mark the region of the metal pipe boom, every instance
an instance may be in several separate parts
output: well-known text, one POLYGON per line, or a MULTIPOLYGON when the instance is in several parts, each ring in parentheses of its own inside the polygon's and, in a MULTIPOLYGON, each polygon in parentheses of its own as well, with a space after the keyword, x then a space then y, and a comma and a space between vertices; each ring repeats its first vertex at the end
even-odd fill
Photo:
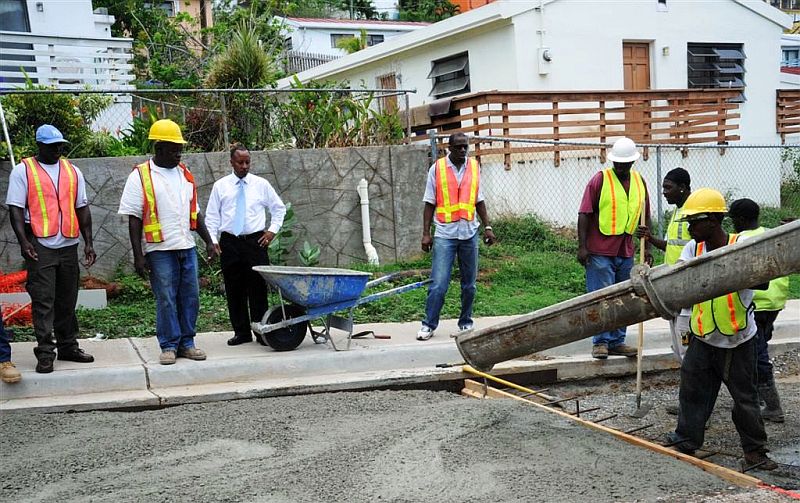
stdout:
POLYGON ((467 363, 480 370, 489 371, 495 364, 562 345, 591 336, 597 333, 631 325, 661 316, 669 319, 685 307, 732 292, 763 284, 773 279, 800 271, 800 219, 770 230, 760 235, 718 249, 695 259, 672 266, 661 266, 651 269, 646 266, 635 266, 631 275, 632 279, 539 310, 497 325, 459 335, 456 339, 457 347, 467 363))

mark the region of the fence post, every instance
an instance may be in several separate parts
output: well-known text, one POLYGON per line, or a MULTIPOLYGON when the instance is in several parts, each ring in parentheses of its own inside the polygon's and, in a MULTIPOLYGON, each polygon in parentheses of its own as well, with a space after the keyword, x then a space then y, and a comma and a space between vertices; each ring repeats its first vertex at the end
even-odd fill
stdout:
POLYGON ((229 134, 227 120, 227 113, 226 102, 224 94, 218 94, 220 102, 222 116, 223 136, 224 150, 226 150, 230 147, 229 134))
POLYGON ((409 144, 411 143, 412 127, 410 103, 409 96, 409 92, 404 92, 404 104, 406 112, 406 143, 409 144))
POLYGON ((660 234, 663 234, 662 221, 663 216, 662 213, 662 199, 658 191, 662 183, 662 158, 661 153, 662 149, 662 145, 656 145, 656 174, 657 178, 656 183, 657 217, 657 226, 660 234))
POLYGON ((431 149, 432 162, 436 162, 438 158, 437 129, 430 129, 426 131, 429 136, 430 141, 431 149))

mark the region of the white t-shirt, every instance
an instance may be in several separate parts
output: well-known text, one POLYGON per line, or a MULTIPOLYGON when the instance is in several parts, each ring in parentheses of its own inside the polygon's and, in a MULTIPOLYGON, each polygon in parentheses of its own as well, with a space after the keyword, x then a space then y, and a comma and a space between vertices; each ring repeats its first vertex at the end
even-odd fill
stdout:
MULTIPOLYGON (((747 326, 734 335, 730 336, 723 335, 717 330, 708 334, 703 338, 696 338, 708 344, 720 348, 733 348, 738 346, 755 336, 757 329, 754 317, 753 309, 748 309, 753 300, 754 291, 750 289, 744 289, 737 292, 743 305, 748 308, 747 315, 747 326)), ((681 262, 691 260, 695 258, 697 244, 695 240, 691 240, 685 246, 677 262, 681 262)), ((692 307, 683 309, 681 315, 692 316, 692 307)), ((739 235, 737 242, 747 240, 747 236, 739 235)), ((708 253, 707 249, 704 247, 702 255, 708 253)))
MULTIPOLYGON (((171 168, 164 168, 156 165, 150 160, 152 180, 163 241, 158 243, 147 243, 144 238, 144 232, 142 238, 143 252, 181 250, 192 248, 196 245, 190 226, 190 205, 193 192, 193 186, 184 176, 179 167, 171 168)), ((141 179, 138 170, 134 169, 128 176, 121 198, 118 213, 122 215, 127 215, 142 218, 144 206, 144 197, 141 179)))
MULTIPOLYGON (((30 223, 30 217, 27 205, 28 187, 26 167, 23 163, 19 163, 13 168, 9 177, 9 182, 6 205, 19 207, 25 209, 25 222, 30 223)), ((47 248, 56 249, 74 245, 79 242, 79 238, 67 238, 62 235, 59 227, 59 232, 53 236, 45 238, 36 238, 39 244, 47 248)), ((74 166, 77 177, 77 194, 75 208, 81 208, 88 205, 83 174, 78 168, 74 166)), ((60 171, 60 163, 50 164, 40 163, 57 190, 60 171)))

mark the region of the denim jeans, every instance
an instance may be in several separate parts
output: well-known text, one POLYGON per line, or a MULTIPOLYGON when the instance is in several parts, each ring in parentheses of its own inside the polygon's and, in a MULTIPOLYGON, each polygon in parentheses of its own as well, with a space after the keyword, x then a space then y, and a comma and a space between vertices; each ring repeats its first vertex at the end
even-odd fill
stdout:
POLYGON ((9 334, 5 331, 4 326, 2 322, 2 318, 0 316, 0 363, 4 362, 11 361, 11 352, 10 339, 9 334))
POLYGON ((454 239, 434 238, 431 276, 432 282, 428 290, 426 302, 426 315, 423 324, 433 329, 437 328, 441 311, 450 281, 453 264, 457 257, 461 281, 461 309, 458 323, 459 327, 467 325, 472 323, 472 311, 476 288, 476 283, 478 267, 478 232, 472 238, 465 240, 454 239))
MULTIPOLYGON (((586 266, 586 286, 587 292, 592 292, 630 279, 630 273, 633 266, 633 258, 603 256, 599 255, 589 255, 586 266)), ((605 344, 610 348, 625 344, 626 326, 611 331, 598 333, 593 338, 593 344, 605 344)))
POLYGON ((745 453, 757 451, 763 452, 767 437, 759 408, 756 380, 756 338, 754 337, 734 348, 717 348, 692 336, 681 366, 678 424, 675 433, 676 438, 685 440, 677 446, 682 450, 689 453, 701 448, 704 442, 705 425, 714 408, 721 384, 725 384, 734 402, 731 412, 732 419, 739 434, 742 448, 745 453))
POLYGON ((756 346, 757 344, 757 372, 758 376, 757 381, 759 385, 769 386, 774 382, 773 367, 769 357, 768 348, 768 343, 772 338, 774 327, 774 323, 780 311, 755 311, 754 316, 757 327, 756 346))
POLYGON ((199 306, 199 290, 197 274, 197 259, 195 247, 185 250, 163 251, 155 251, 146 254, 146 259, 150 267, 150 284, 156 300, 156 334, 162 351, 194 348, 194 338, 199 306))

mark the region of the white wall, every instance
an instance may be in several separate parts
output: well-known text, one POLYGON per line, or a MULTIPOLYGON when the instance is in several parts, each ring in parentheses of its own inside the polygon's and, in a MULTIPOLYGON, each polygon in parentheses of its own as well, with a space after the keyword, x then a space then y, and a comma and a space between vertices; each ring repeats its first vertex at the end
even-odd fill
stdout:
POLYGON ((54 36, 88 37, 94 37, 96 33, 91 0, 27 0, 27 6, 31 29, 31 33, 54 36), (43 12, 37 11, 37 3, 42 5, 43 12))
MULTIPOLYGON (((338 28, 314 28, 294 27, 288 24, 285 30, 291 30, 292 46, 293 50, 311 53, 336 55, 341 56, 347 53, 341 49, 332 47, 331 40, 331 34, 349 34, 355 36, 360 36, 360 29, 346 27, 338 28)), ((385 40, 408 32, 404 31, 383 29, 373 25, 364 25, 368 35, 383 35, 385 40)))

